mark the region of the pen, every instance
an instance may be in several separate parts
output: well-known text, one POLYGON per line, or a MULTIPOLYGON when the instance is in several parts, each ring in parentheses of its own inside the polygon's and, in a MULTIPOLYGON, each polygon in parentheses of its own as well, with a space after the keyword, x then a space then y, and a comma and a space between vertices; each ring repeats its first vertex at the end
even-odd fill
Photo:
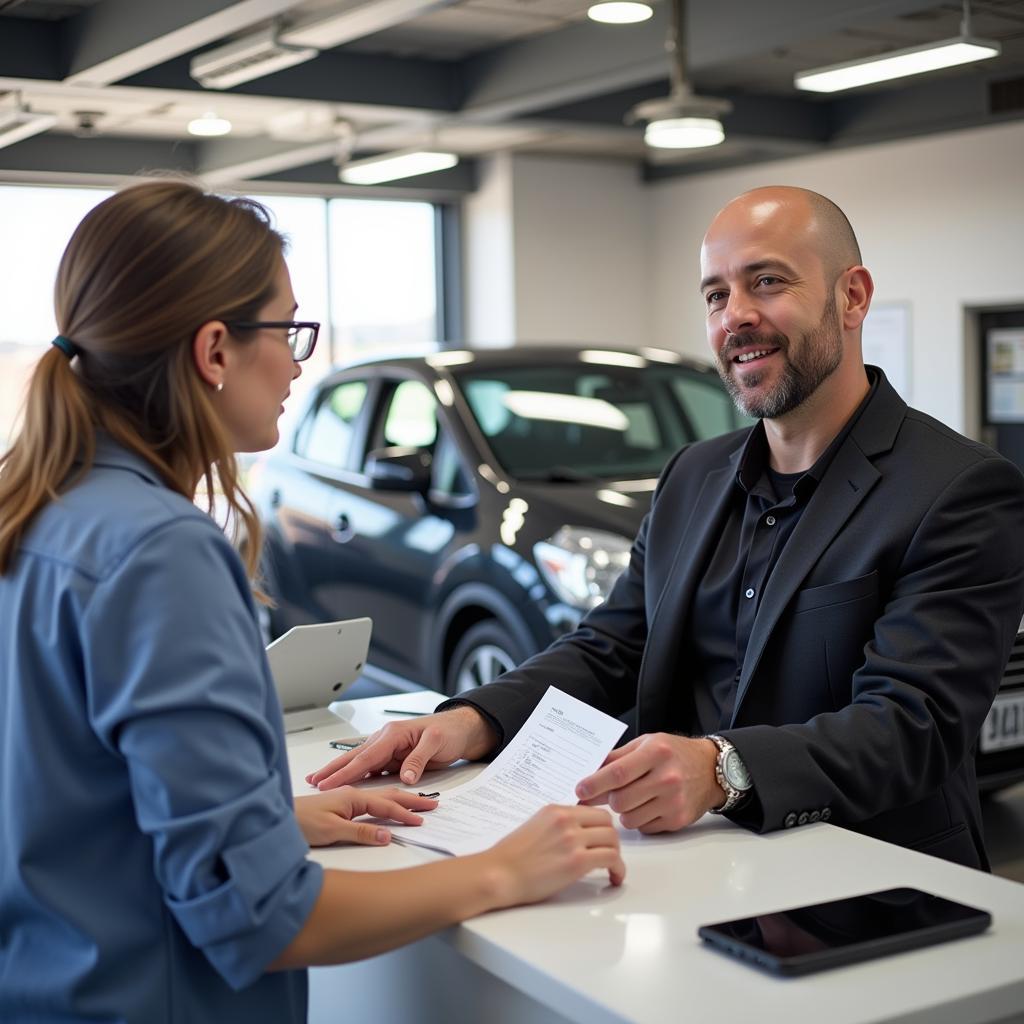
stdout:
POLYGON ((354 749, 362 743, 363 739, 355 739, 357 740, 341 741, 328 741, 328 745, 333 748, 344 751, 348 751, 354 749))
POLYGON ((410 716, 424 716, 432 714, 433 712, 414 711, 398 709, 383 709, 382 713, 389 714, 396 714, 410 716))

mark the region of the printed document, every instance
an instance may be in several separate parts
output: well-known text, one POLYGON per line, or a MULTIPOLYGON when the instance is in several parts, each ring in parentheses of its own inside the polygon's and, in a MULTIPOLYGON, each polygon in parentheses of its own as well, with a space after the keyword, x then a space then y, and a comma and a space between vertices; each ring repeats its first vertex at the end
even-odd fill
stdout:
POLYGON ((551 686, 515 738, 482 773, 466 783, 441 794, 439 808, 423 815, 423 825, 415 827, 390 826, 395 841, 456 855, 481 852, 510 833, 546 804, 576 805, 575 785, 598 769, 625 729, 626 725, 551 686))

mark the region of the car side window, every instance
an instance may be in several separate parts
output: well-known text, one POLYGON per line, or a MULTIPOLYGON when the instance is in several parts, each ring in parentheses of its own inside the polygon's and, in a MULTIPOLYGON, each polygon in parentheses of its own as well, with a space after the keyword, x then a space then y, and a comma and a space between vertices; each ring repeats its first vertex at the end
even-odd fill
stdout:
POLYGON ((429 388, 419 381, 407 380, 398 384, 392 393, 383 422, 382 440, 384 446, 395 446, 433 449, 437 439, 438 429, 436 410, 437 402, 429 388))
POLYGON ((742 416, 737 410, 725 391, 715 383, 706 382, 698 378, 676 377, 671 381, 678 400, 686 411, 699 440, 713 437, 752 423, 752 419, 742 416))
POLYGON ((367 382, 360 380, 343 382, 325 394, 305 422, 297 436, 295 450, 301 457, 338 469, 349 468, 354 426, 366 398, 367 382))

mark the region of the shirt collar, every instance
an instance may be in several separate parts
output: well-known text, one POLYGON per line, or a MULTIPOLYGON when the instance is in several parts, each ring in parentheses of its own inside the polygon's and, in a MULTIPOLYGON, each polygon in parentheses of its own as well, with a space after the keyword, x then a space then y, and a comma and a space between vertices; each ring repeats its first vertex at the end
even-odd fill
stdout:
MULTIPOLYGON (((793 492, 798 501, 808 498, 821 480, 834 456, 854 428, 877 390, 879 375, 875 368, 868 366, 866 371, 869 382, 869 390, 862 401, 818 459, 794 484, 793 492)), ((751 493, 761 479, 769 465, 769 449, 762 419, 755 425, 741 449, 736 478, 737 485, 747 493, 751 493)))
POLYGON ((104 431, 97 431, 94 465, 131 471, 154 485, 165 487, 165 483, 154 466, 140 455, 126 448, 117 442, 104 431))

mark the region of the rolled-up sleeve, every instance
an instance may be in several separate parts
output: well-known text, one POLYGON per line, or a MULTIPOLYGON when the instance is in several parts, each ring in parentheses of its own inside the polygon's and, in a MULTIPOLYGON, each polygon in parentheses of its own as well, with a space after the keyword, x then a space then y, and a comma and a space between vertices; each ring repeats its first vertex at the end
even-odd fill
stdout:
POLYGON ((141 540, 117 565, 107 567, 83 617, 83 654, 90 722, 102 742, 126 763, 132 802, 139 828, 152 839, 155 871, 166 905, 185 934, 233 988, 252 983, 298 933, 316 901, 322 882, 322 868, 307 859, 308 847, 294 818, 277 706, 242 567, 223 534, 208 520, 184 518, 163 525, 141 540))

